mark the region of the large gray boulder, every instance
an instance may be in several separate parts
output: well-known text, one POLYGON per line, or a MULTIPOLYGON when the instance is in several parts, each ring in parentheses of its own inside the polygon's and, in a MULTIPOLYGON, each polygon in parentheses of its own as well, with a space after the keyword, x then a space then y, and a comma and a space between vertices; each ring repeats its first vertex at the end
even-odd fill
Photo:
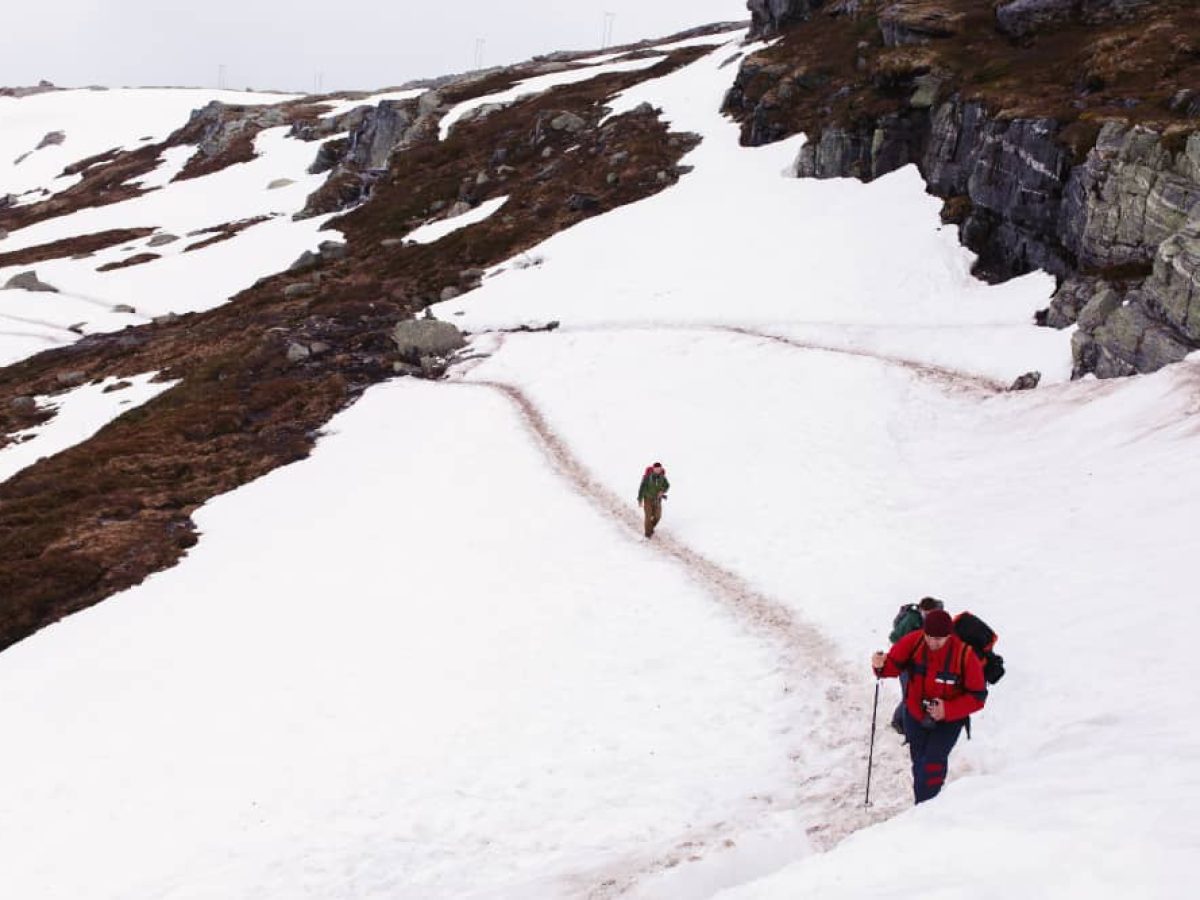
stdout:
POLYGON ((423 357, 434 357, 443 358, 466 345, 465 337, 454 325, 429 318, 403 321, 394 327, 392 334, 392 338, 402 360, 418 365, 423 357))
POLYGON ((58 292, 58 289, 39 280, 35 270, 20 273, 10 278, 5 285, 5 289, 20 289, 38 292, 58 292))

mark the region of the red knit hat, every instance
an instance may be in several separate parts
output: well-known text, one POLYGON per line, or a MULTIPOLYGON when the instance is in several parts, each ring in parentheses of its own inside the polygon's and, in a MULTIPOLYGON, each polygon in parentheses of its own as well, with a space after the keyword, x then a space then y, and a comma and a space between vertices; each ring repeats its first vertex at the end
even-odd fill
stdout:
POLYGON ((936 609, 927 613, 924 619, 924 633, 929 636, 937 638, 949 636, 953 630, 953 621, 949 613, 940 609, 936 609))

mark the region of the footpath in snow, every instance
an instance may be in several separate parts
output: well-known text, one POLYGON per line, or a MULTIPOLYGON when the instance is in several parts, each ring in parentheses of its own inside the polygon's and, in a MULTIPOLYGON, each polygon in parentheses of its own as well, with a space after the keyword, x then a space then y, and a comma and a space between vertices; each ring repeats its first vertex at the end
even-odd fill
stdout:
MULTIPOLYGON (((1195 361, 1130 381, 1068 383, 1069 335, 1032 326, 1053 285, 1041 274, 992 288, 969 277, 970 260, 910 169, 869 184, 789 178, 798 140, 753 150, 737 147, 737 129, 715 112, 730 77, 730 46, 614 100, 614 115, 649 100, 675 128, 703 134, 678 186, 565 231, 526 254, 537 266, 498 266, 480 289, 435 310, 473 334, 472 360, 439 385, 405 381, 379 386, 330 423, 313 456, 209 503, 196 517, 203 537, 181 565, 0 654, 0 764, 20 774, 0 811, 1 879, 14 896, 134 898, 735 897, 1186 897, 1199 840, 1185 817, 1200 797, 1200 731, 1179 709, 1191 658, 1184 644, 1200 625, 1180 547, 1199 494, 1195 361), (930 593, 995 625, 1010 671, 951 758, 951 782, 936 802, 910 809, 906 753, 885 727, 876 739, 875 808, 861 808, 873 685, 867 657, 882 646, 896 607, 930 593), (660 534, 642 539, 633 500, 643 466, 663 460, 673 485, 660 534), (1028 369, 1042 370, 1046 387, 1015 394, 999 390, 1028 369), (559 320, 551 333, 499 335, 496 329, 559 320)), ((879 717, 884 723, 899 692, 886 683, 879 717)))

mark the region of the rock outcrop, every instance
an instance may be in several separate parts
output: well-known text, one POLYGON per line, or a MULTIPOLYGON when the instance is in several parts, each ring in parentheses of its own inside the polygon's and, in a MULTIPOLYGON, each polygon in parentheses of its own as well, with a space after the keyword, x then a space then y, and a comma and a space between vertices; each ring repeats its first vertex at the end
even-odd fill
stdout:
MULTIPOLYGON (((802 129, 810 136, 795 162, 798 177, 871 179, 916 163, 932 193, 944 199, 943 220, 959 225, 961 241, 978 254, 974 274, 995 283, 1040 268, 1056 276, 1060 287, 1037 321, 1057 329, 1079 324, 1073 339, 1074 373, 1108 377, 1155 370, 1200 348, 1200 310, 1192 317, 1200 280, 1200 122, 1189 111, 1200 102, 1200 88, 1187 86, 1200 76, 1200 17, 1194 9, 1164 0, 1008 0, 994 3, 994 22, 988 4, 936 0, 863 0, 851 9, 827 3, 820 16, 795 26, 796 44, 746 58, 725 107, 742 118, 746 143, 765 143, 802 129), (1071 83, 1062 84, 1061 73, 1071 70, 1070 54, 1048 73, 1046 54, 1067 52, 1038 33, 1056 29, 1053 39, 1081 54, 1071 83), (804 49, 798 37, 806 32, 820 36, 822 54, 804 49), (848 51, 858 57, 852 68, 825 62, 848 51), (1188 74, 1177 81, 1153 73, 1166 70, 1188 74), (839 26, 832 13, 853 17, 839 26)), ((763 7, 776 21, 811 15, 815 6, 786 4, 763 7)))
POLYGON ((295 218, 304 218, 348 208, 367 198, 376 179, 386 170, 392 154, 424 141, 436 140, 441 100, 436 89, 411 99, 382 101, 373 108, 360 108, 347 115, 344 125, 349 125, 350 135, 346 140, 328 142, 322 145, 309 172, 315 173, 332 170, 323 186, 308 198, 305 207, 295 218))
POLYGON ((789 23, 808 19, 812 14, 824 4, 825 0, 747 0, 746 6, 751 13, 751 26, 749 34, 750 38, 766 36, 776 32, 789 23))

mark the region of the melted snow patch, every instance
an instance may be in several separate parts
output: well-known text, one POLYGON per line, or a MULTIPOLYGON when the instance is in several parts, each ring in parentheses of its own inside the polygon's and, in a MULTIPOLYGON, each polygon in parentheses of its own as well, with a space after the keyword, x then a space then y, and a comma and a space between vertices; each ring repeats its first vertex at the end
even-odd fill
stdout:
POLYGON ((507 195, 487 200, 469 211, 457 216, 428 223, 415 229, 404 237, 406 241, 422 244, 432 243, 451 233, 488 218, 502 207, 508 199, 507 195))

